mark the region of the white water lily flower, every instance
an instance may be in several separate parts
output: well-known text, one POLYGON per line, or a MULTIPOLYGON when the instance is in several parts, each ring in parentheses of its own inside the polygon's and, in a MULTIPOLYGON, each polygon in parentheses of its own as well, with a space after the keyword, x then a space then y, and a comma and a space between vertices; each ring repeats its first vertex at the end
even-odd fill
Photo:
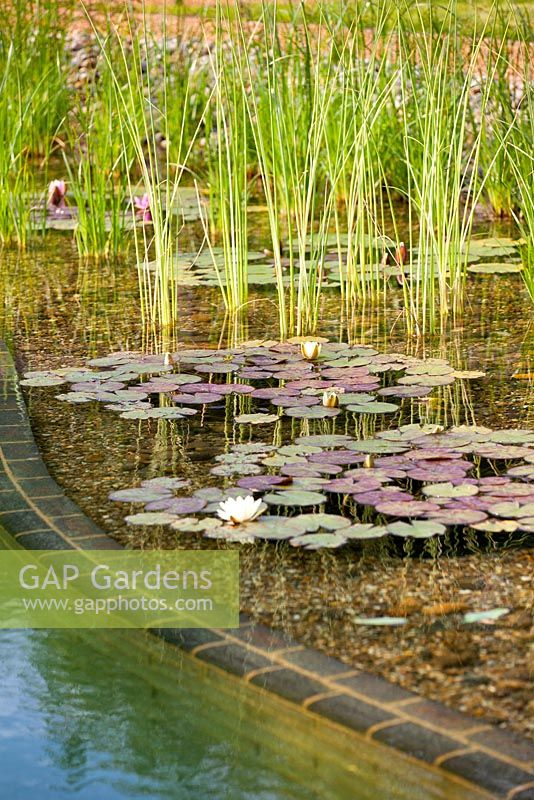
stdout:
POLYGON ((304 358, 308 360, 314 360, 318 358, 320 354, 321 350, 321 343, 314 341, 306 341, 301 344, 301 352, 304 358))
POLYGON ((232 525, 237 525, 254 520, 262 513, 266 510, 267 506, 262 502, 261 498, 255 500, 251 494, 245 497, 230 498, 220 503, 217 513, 220 518, 232 525))

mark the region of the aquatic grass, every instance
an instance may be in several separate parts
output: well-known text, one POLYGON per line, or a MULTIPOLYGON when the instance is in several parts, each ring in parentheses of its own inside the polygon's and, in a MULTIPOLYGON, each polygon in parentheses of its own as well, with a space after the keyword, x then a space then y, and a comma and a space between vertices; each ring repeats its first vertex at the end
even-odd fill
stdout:
POLYGON ((124 140, 121 130, 121 120, 115 100, 115 86, 112 74, 118 74, 119 66, 112 49, 108 46, 109 62, 102 58, 98 71, 98 81, 88 89, 88 98, 71 112, 67 130, 68 152, 64 152, 64 160, 68 176, 69 191, 77 208, 77 224, 75 230, 75 240, 79 255, 98 259, 118 256, 127 252, 130 244, 130 237, 126 230, 126 223, 130 218, 127 207, 128 193, 128 176, 131 170, 134 157, 130 140, 124 140))
POLYGON ((248 214, 249 186, 248 167, 249 127, 245 97, 241 87, 242 66, 239 48, 226 46, 226 42, 231 35, 227 16, 228 10, 223 3, 218 3, 217 8, 214 54, 210 59, 214 87, 213 94, 214 109, 209 109, 205 116, 206 150, 210 168, 209 211, 211 231, 205 226, 206 237, 210 239, 209 248, 226 308, 231 315, 243 309, 248 299, 248 214), (218 259, 213 256, 212 232, 222 245, 224 278, 220 271, 218 259))
MULTIPOLYGON (((400 83, 405 159, 408 169, 407 199, 410 210, 410 268, 407 276, 410 308, 408 319, 413 331, 422 334, 442 326, 449 315, 457 316, 463 308, 467 261, 467 248, 476 209, 485 185, 486 177, 478 174, 482 139, 481 129, 473 132, 470 127, 472 88, 478 76, 485 38, 485 32, 470 42, 467 56, 462 49, 465 45, 460 36, 453 13, 453 6, 449 6, 449 13, 433 34, 422 37, 417 34, 413 21, 399 16, 399 62, 403 71, 400 83)), ((487 112, 495 68, 495 64, 487 66, 479 95, 479 112, 482 119, 487 112)), ((504 39, 500 45, 500 53, 505 46, 504 39)))
POLYGON ((336 71, 338 84, 328 118, 326 156, 330 178, 336 197, 333 213, 340 274, 342 301, 349 319, 356 303, 377 297, 384 277, 379 268, 384 244, 388 239, 383 237, 386 227, 395 227, 391 193, 387 189, 387 166, 384 143, 390 141, 389 131, 384 130, 385 121, 390 119, 392 98, 398 78, 397 72, 391 69, 390 56, 391 38, 384 33, 388 16, 387 11, 376 19, 375 36, 371 46, 366 44, 365 33, 359 20, 343 35, 336 58, 336 71))
POLYGON ((243 21, 239 16, 240 40, 246 71, 242 84, 255 145, 259 176, 267 208, 277 290, 280 327, 282 338, 291 333, 303 334, 313 332, 317 326, 327 239, 334 201, 333 185, 325 178, 323 160, 328 109, 334 97, 334 46, 325 39, 326 27, 323 20, 310 32, 304 7, 300 6, 295 13, 293 25, 281 33, 277 25, 277 3, 264 2, 261 20, 250 36, 246 37, 243 21), (254 60, 251 55, 251 41, 257 45, 254 60))
POLYGON ((31 208, 37 201, 38 184, 34 177, 36 164, 44 170, 46 183, 46 166, 67 109, 68 97, 63 69, 63 47, 68 10, 67 3, 63 15, 59 14, 56 4, 50 0, 41 3, 16 1, 0 8, 0 241, 25 246, 29 236, 36 227, 36 218, 31 208))
MULTIPOLYGON (((178 194, 186 169, 186 163, 193 143, 185 140, 185 130, 183 125, 172 141, 169 134, 167 109, 168 59, 159 57, 158 48, 149 31, 146 8, 143 1, 141 22, 137 23, 126 9, 125 20, 130 47, 117 31, 113 36, 113 42, 118 48, 119 68, 115 69, 113 59, 109 49, 110 39, 102 37, 88 15, 100 46, 101 52, 111 72, 124 153, 131 152, 139 178, 136 182, 128 171, 128 190, 131 202, 132 223, 136 229, 137 222, 134 199, 139 194, 147 194, 151 219, 149 224, 142 224, 134 237, 142 321, 155 327, 170 330, 177 319, 177 293, 174 263, 182 220, 175 210, 178 194), (162 81, 159 94, 154 90, 157 79, 162 81), (151 257, 153 270, 148 270, 151 257)), ((163 16, 160 49, 165 53, 167 49, 166 15, 163 16)))

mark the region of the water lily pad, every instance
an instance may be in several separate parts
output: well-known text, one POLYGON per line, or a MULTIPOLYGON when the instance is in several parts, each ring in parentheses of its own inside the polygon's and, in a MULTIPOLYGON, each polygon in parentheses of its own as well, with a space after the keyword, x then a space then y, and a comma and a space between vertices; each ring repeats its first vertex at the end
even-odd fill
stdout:
POLYGON ((284 485, 292 482, 291 479, 286 476, 266 475, 256 475, 254 476, 240 478, 237 483, 239 487, 247 489, 251 491, 266 491, 278 485, 284 485))
POLYGON ((148 479, 141 482, 141 487, 151 489, 164 489, 175 490, 186 487, 190 484, 190 480, 171 477, 155 477, 157 478, 148 479))
POLYGON ((216 517, 193 518, 195 517, 186 517, 181 519, 179 518, 175 519, 175 521, 171 523, 171 529, 185 533, 202 533, 215 530, 223 525, 223 521, 216 517))
POLYGON ((264 501, 270 505, 286 506, 289 507, 293 506, 300 507, 320 505, 326 503, 327 499, 325 495, 321 493, 302 490, 303 491, 288 490, 281 492, 271 493, 264 496, 264 501))
POLYGON ((350 520, 340 515, 319 513, 300 514, 297 518, 299 524, 303 526, 306 532, 315 532, 323 529, 329 531, 335 531, 349 528, 351 524, 350 520))
POLYGON ((313 435, 302 436, 295 439, 295 444, 308 444, 326 448, 331 447, 335 447, 344 445, 353 440, 352 437, 345 434, 328 434, 324 435, 318 434, 311 434, 313 435))
POLYGON ((131 525, 148 526, 159 525, 168 525, 175 521, 176 517, 171 513, 144 512, 125 517, 126 522, 131 525))
POLYGON ((449 482, 432 484, 423 487, 422 491, 427 497, 446 498, 469 497, 478 494, 478 489, 476 486, 467 484, 454 485, 449 482))
POLYGON ((171 497, 171 490, 165 487, 140 487, 114 491, 109 494, 109 499, 115 502, 132 503, 148 503, 152 501, 160 500, 164 497, 171 497))
POLYGON ((490 510, 492 515, 499 517, 517 519, 534 516, 534 503, 527 503, 522 505, 516 501, 511 502, 503 502, 492 505, 490 510))
POLYGON ((468 526, 482 522, 487 519, 487 514, 482 511, 457 507, 453 509, 449 508, 436 512, 431 512, 425 516, 433 521, 449 526, 455 526, 457 525, 468 526))
POLYGON ((409 517, 415 517, 430 512, 439 511, 439 506, 433 503, 422 501, 415 501, 408 502, 392 500, 380 503, 376 506, 376 510, 380 513, 390 516, 409 517))
POLYGON ((246 414, 237 415, 234 419, 237 424, 250 424, 252 425, 267 424, 275 422, 279 419, 278 415, 273 414, 254 413, 246 414))
POLYGON ((50 375, 44 375, 27 378, 20 381, 20 386, 39 388, 57 386, 66 383, 65 379, 56 375, 48 374, 50 375))
POLYGON ((350 443, 346 446, 349 450, 353 450, 361 453, 372 454, 393 454, 402 453, 408 449, 408 445, 390 441, 383 439, 368 439, 350 443))
POLYGON ((371 524, 357 523, 343 530, 343 535, 346 539, 351 540, 349 539, 363 540, 381 538, 388 533, 386 526, 376 526, 371 524))
POLYGON ((501 262, 486 262, 469 265, 467 268, 468 272, 487 275, 496 274, 508 274, 521 272, 523 268, 521 263, 501 262))
POLYGON ((518 522, 515 520, 498 519, 500 520, 488 519, 482 522, 472 524, 471 527, 476 530, 491 533, 514 533, 518 528, 518 522))
POLYGON ((346 406, 346 410, 354 413, 367 414, 374 414, 393 413, 397 411, 399 407, 398 405, 392 403, 380 402, 373 402, 357 405, 350 405, 346 406))
POLYGON ((299 518, 277 517, 263 516, 258 520, 246 525, 247 532, 256 538, 277 541, 290 539, 296 536, 300 536, 305 531, 305 527, 300 524, 299 518))
POLYGON ((235 475, 248 476, 253 476, 261 474, 262 468, 258 465, 252 462, 247 463, 239 461, 232 463, 224 463, 210 469, 211 474, 224 477, 230 477, 235 475))
POLYGON ((302 547, 308 550, 325 549, 323 548, 333 549, 337 548, 345 544, 346 540, 342 534, 332 533, 318 533, 316 534, 309 534, 290 539, 290 544, 295 547, 302 547))
POLYGON ((171 497, 169 498, 162 498, 149 503, 144 507, 148 511, 166 511, 175 515, 179 515, 183 514, 188 515, 199 512, 204 509, 206 505, 206 501, 196 497, 171 497))
POLYGON ((313 406, 309 407, 301 406, 296 406, 285 409, 285 414, 290 417, 306 419, 320 419, 334 417, 340 413, 340 408, 329 408, 322 406, 313 406))
POLYGON ((428 538, 437 535, 441 535, 446 532, 446 528, 443 524, 433 521, 414 520, 408 523, 406 522, 398 522, 387 525, 387 531, 395 536, 419 538, 428 538))

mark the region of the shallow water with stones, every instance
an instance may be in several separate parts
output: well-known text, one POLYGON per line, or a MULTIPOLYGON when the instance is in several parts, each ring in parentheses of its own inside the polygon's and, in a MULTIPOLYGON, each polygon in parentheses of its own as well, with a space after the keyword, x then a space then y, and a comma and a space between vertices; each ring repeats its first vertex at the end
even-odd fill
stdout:
MULTIPOLYGON (((228 543, 166 528, 127 526, 123 517, 143 509, 109 501, 108 494, 162 476, 177 476, 191 482, 183 494, 257 477, 210 475, 221 453, 232 454, 234 446, 260 442, 283 447, 305 435, 337 433, 388 442, 384 432, 415 423, 448 427, 474 424, 499 429, 534 427, 531 383, 532 337, 530 312, 518 276, 473 276, 463 325, 423 345, 407 340, 399 319, 399 297, 378 313, 365 312, 341 326, 335 290, 323 293, 320 335, 333 341, 340 338, 359 348, 421 359, 444 359, 454 371, 484 371, 484 377, 454 380, 419 398, 378 397, 400 407, 385 414, 342 412, 333 419, 310 419, 306 414, 258 425, 235 422, 236 414, 280 414, 267 398, 235 394, 205 405, 188 404, 198 412, 184 420, 123 418, 96 401, 77 405, 55 399, 66 387, 28 388, 27 395, 34 430, 52 474, 85 511, 120 540, 136 546, 239 547, 241 552, 243 608, 254 616, 291 632, 303 641, 338 656, 352 666, 368 668, 471 713, 527 732, 530 689, 527 661, 531 562, 526 531, 497 533, 449 528, 446 533, 422 540, 386 535, 367 541, 351 541, 338 549, 310 552, 283 542, 228 543), (465 624, 464 613, 508 607, 509 613, 489 624, 465 624), (396 628, 360 625, 359 618, 402 617, 408 622, 396 628)), ((137 319, 123 310, 134 307, 135 283, 126 267, 103 267, 99 273, 81 270, 74 259, 52 260, 53 246, 29 257, 9 257, 5 330, 13 337, 21 371, 81 367, 87 358, 144 347, 137 319), (32 282, 45 288, 41 299, 32 288, 32 282)), ((228 336, 276 338, 276 318, 267 290, 254 292, 248 324, 241 330, 224 332, 217 292, 189 287, 181 291, 181 322, 178 338, 188 350, 228 344, 228 336)), ((477 459, 487 481, 528 460, 477 459)), ((265 472, 288 471, 292 464, 260 465, 265 472)), ((326 510, 339 516, 341 510, 337 493, 326 510)), ((321 475, 293 475, 293 480, 325 480, 321 475)), ((356 516, 368 519, 369 507, 358 506, 356 516)), ((522 447, 526 443, 504 442, 492 446, 522 447)), ((258 388, 274 383, 270 378, 252 383, 258 388)), ((342 469, 360 469, 361 461, 355 461, 342 469)), ((381 453, 373 458, 394 458, 396 453, 381 453)), ((397 522, 395 515, 384 519, 389 525, 397 522)), ((318 402, 300 408, 319 408, 318 402)))

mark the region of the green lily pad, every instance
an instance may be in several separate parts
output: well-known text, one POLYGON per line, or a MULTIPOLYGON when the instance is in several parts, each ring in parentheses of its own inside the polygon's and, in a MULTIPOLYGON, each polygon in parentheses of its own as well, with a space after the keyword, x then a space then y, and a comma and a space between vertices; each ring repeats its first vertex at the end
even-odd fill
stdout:
POLYGON ((286 491, 270 493, 264 496, 264 501, 270 505, 285 506, 289 507, 293 506, 300 507, 320 505, 326 503, 327 497, 321 493, 303 490, 301 491, 288 490, 286 491))
POLYGON ((521 505, 517 502, 504 502, 495 504, 490 507, 489 511, 494 516, 506 518, 519 519, 534 516, 534 503, 529 503, 521 505))
POLYGON ((347 410, 355 413, 368 414, 374 414, 393 413, 397 411, 399 407, 398 405, 392 403, 382 402, 374 402, 372 403, 368 403, 356 405, 350 405, 346 406, 347 410))
POLYGON ((471 265, 467 268, 468 272, 472 273, 489 275, 492 274, 509 274, 521 272, 523 268, 521 263, 488 262, 484 263, 480 263, 471 265))
POLYGON ((435 535, 443 535, 446 531, 446 527, 442 524, 431 521, 414 520, 410 522, 397 522, 387 525, 387 531, 395 536, 419 538, 428 538, 435 535))
POLYGON ((215 517, 195 518, 193 517, 177 518, 171 524, 170 529, 185 533, 202 533, 214 530, 222 526, 222 520, 215 517))
POLYGON ((386 535, 388 531, 386 526, 376 526, 371 524, 357 523, 343 530, 343 535, 348 539, 354 539, 361 540, 381 538, 386 535))
POLYGON ((430 497, 447 498, 468 497, 478 495, 478 488, 472 484, 456 485, 456 486, 449 482, 432 484, 423 487, 422 491, 425 495, 430 497))
POLYGON ((409 445, 396 442, 392 442, 385 439, 367 439, 359 441, 352 442, 347 445, 347 449, 362 453, 384 455, 391 455, 405 452, 409 449, 409 445))
POLYGON ((354 440, 351 436, 344 434, 328 434, 324 435, 318 434, 311 434, 313 435, 302 436, 295 439, 295 444, 313 445, 323 448, 337 447, 343 445, 354 440))
POLYGON ((346 540, 342 534, 332 533, 321 533, 313 534, 313 533, 290 539, 290 544, 295 547, 302 547, 308 550, 313 550, 326 548, 331 549, 337 548, 345 544, 346 540))
POLYGON ((49 374, 51 375, 46 375, 27 378, 20 381, 20 386, 39 388, 57 386, 67 382, 64 378, 49 374))
POLYGON ((318 531, 322 529, 329 531, 343 530, 348 528, 351 524, 350 520, 339 515, 322 513, 298 515, 297 519, 300 525, 304 526, 305 531, 310 533, 318 531))
POLYGON ((237 415, 234 419, 236 423, 241 424, 252 424, 250 425, 266 424, 275 422, 279 419, 278 415, 274 414, 252 413, 250 414, 245 414, 237 415))
POLYGON ((174 514, 162 512, 144 512, 125 517, 126 522, 131 525, 149 526, 158 525, 168 525, 175 521, 176 517, 174 514))

